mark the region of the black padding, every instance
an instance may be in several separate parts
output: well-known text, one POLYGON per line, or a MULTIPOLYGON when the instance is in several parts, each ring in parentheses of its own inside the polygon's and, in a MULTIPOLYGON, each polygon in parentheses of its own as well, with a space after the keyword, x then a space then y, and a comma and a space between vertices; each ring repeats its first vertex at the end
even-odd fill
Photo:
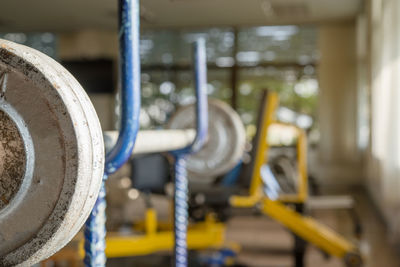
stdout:
POLYGON ((131 166, 132 170, 131 175, 132 183, 132 187, 145 192, 160 193, 164 193, 165 184, 170 181, 170 166, 168 161, 166 157, 161 154, 149 154, 136 156, 131 160, 131 166))
POLYGON ((254 168, 255 164, 255 159, 259 148, 260 149, 265 149, 259 147, 260 142, 261 128, 264 118, 263 119, 264 110, 267 109, 268 90, 263 90, 261 100, 259 106, 257 122, 257 127, 256 134, 252 141, 252 148, 250 154, 251 159, 249 163, 243 164, 239 179, 240 186, 243 188, 249 188, 250 186, 254 168))

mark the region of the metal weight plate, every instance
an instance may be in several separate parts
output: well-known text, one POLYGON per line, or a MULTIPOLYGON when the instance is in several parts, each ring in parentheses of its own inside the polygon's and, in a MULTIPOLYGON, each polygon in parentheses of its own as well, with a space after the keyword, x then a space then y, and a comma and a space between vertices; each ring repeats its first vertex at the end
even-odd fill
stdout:
POLYGON ((102 180, 104 161, 104 149, 101 128, 95 110, 81 86, 61 65, 45 55, 33 49, 0 39, 0 221, 0 266, 30 266, 50 256, 63 247, 81 228, 88 216, 96 200, 102 180))
MULTIPOLYGON (((235 166, 241 158, 243 154, 246 139, 244 126, 238 114, 228 105, 221 101, 213 99, 209 99, 209 133, 208 140, 204 147, 197 153, 189 157, 187 162, 188 176, 191 181, 204 183, 211 182, 218 176, 227 172, 235 166)), ((169 122, 169 128, 176 129, 181 129, 194 128, 195 116, 194 105, 189 105, 178 109, 169 122)))

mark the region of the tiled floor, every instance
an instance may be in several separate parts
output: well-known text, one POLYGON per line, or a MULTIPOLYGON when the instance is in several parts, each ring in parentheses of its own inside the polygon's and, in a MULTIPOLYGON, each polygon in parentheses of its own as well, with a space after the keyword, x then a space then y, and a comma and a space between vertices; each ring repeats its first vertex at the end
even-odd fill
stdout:
MULTIPOLYGON (((227 236, 228 240, 241 244, 242 249, 239 255, 239 260, 243 265, 255 267, 292 267, 293 263, 291 255, 291 249, 293 240, 292 235, 277 223, 266 217, 256 217, 247 215, 236 217, 229 222, 227 236)), ((358 191, 355 196, 357 203, 357 210, 361 217, 363 228, 363 235, 360 246, 366 260, 365 267, 396 267, 400 266, 400 252, 396 252, 394 248, 388 242, 383 223, 372 208, 368 199, 362 191, 358 191)), ((339 211, 325 210, 323 211, 313 211, 310 215, 347 237, 352 239, 353 233, 352 223, 348 211, 339 211)), ((333 258, 327 258, 315 247, 309 246, 306 255, 306 267, 339 267, 344 265, 339 259, 333 258)))

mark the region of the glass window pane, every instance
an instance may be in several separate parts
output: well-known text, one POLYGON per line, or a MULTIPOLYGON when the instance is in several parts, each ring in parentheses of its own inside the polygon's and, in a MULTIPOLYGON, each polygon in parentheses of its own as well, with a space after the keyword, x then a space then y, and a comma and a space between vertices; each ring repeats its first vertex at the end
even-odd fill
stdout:
POLYGON ((302 26, 288 25, 286 26, 268 26, 249 28, 240 30, 238 34, 238 53, 236 57, 240 65, 250 66, 254 66, 260 63, 270 62, 281 63, 297 63, 303 65, 318 61, 317 44, 317 29, 313 26, 302 26))
MULTIPOLYGON (((163 71, 144 71, 142 74, 142 102, 141 127, 145 129, 164 127, 168 120, 169 116, 171 116, 178 106, 193 103, 195 100, 193 78, 192 70, 171 71, 167 70, 163 71)), ((208 71, 208 94, 212 97, 228 102, 230 99, 231 90, 229 87, 229 71, 225 69, 212 69, 208 71)))
POLYGON ((316 112, 318 95, 318 84, 315 73, 311 74, 309 69, 312 66, 305 66, 304 68, 294 67, 277 68, 275 67, 263 67, 240 69, 240 81, 238 86, 239 94, 239 112, 245 125, 254 125, 257 121, 260 97, 262 89, 267 89, 278 92, 280 99, 280 107, 277 112, 278 119, 285 122, 296 124, 304 128, 309 128, 315 125, 316 112))
POLYGON ((174 64, 186 66, 192 64, 192 48, 191 44, 199 37, 205 38, 207 46, 207 57, 209 63, 223 62, 223 60, 233 62, 231 57, 233 52, 234 37, 233 30, 221 28, 213 28, 209 29, 192 31, 194 30, 168 31, 147 31, 142 33, 141 38, 141 47, 142 65, 170 65, 174 64))

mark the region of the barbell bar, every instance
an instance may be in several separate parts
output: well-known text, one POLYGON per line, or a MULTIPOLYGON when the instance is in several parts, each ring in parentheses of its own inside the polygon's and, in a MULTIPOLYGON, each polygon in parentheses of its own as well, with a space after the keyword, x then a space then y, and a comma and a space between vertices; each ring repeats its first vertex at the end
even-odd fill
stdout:
MULTIPOLYGON (((246 138, 244 126, 238 114, 227 104, 219 100, 213 99, 209 99, 208 104, 208 110, 210 119, 208 125, 209 131, 206 143, 198 153, 188 156, 187 164, 188 176, 190 182, 195 183, 208 183, 213 182, 215 178, 226 173, 230 170, 239 162, 243 155, 245 146, 246 138)), ((191 144, 194 140, 197 131, 191 128, 195 125, 195 109, 194 104, 179 107, 172 116, 167 126, 170 129, 156 130, 143 130, 138 133, 136 144, 132 155, 141 154, 163 152, 184 148, 191 144)), ((118 136, 118 132, 114 131, 105 131, 104 136, 106 149, 114 145, 118 136)))
MULTIPOLYGON (((133 150, 133 155, 138 154, 144 154, 160 152, 166 152, 179 149, 183 149, 193 143, 196 135, 196 130, 194 129, 177 130, 171 129, 166 129, 164 130, 143 130, 139 131, 137 137, 136 144, 133 150)), ((118 131, 107 131, 103 133, 106 151, 110 148, 114 146, 118 137, 118 131)))

